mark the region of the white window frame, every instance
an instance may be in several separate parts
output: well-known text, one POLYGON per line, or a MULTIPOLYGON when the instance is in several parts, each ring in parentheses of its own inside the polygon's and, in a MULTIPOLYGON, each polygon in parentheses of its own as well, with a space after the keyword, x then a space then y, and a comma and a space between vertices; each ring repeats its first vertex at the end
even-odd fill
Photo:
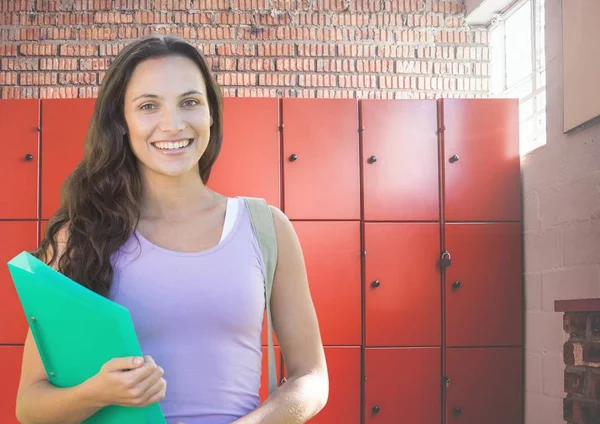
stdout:
POLYGON ((492 66, 493 83, 492 88, 492 97, 504 98, 509 97, 517 97, 512 94, 531 81, 531 89, 519 97, 519 104, 522 105, 529 101, 532 101, 532 112, 520 118, 520 125, 529 124, 533 120, 533 133, 530 140, 520 139, 520 148, 522 156, 546 144, 546 106, 545 102, 546 90, 546 73, 544 31, 545 26, 544 5, 546 0, 519 0, 514 3, 506 10, 494 19, 489 27, 493 53, 492 66), (517 11, 526 6, 528 2, 531 9, 531 47, 532 71, 525 78, 507 87, 506 60, 506 49, 505 22, 517 11), (492 33, 496 31, 500 31, 499 36, 500 42, 495 42, 492 33), (501 86, 496 86, 499 81, 501 86))

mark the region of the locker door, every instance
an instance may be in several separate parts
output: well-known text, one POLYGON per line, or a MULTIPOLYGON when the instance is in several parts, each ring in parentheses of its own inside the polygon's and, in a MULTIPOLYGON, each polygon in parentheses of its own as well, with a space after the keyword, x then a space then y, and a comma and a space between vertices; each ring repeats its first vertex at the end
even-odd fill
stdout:
POLYGON ((519 223, 489 223, 485 224, 446 224, 446 249, 451 255, 451 264, 446 270, 446 316, 447 346, 514 346, 522 344, 522 293, 521 260, 521 228, 519 223))
POLYGON ((0 384, 0 422, 3 424, 18 424, 15 414, 15 410, 18 386, 21 370, 21 363, 23 350, 23 346, 0 346, 0 374, 2 377, 2 384, 0 384))
POLYGON ((427 424, 439 424, 441 419, 441 365, 440 348, 408 348, 394 349, 365 349, 365 403, 364 407, 365 423, 386 424, 410 423, 427 424))
POLYGON ((362 100, 363 149, 364 209, 366 221, 439 220, 439 187, 437 117, 437 108, 435 100, 362 100))
POLYGON ((21 222, 17 221, 0 221, 0 260, 3 265, 0 270, 0 344, 20 344, 24 343, 28 327, 21 305, 6 263, 24 250, 31 251, 37 247, 37 221, 31 221, 21 222))
POLYGON ((39 100, 20 100, 0 100, 0 144, 2 151, 0 158, 0 169, 3 182, 0 186, 0 219, 36 219, 38 215, 38 181, 39 159, 38 149, 39 133, 39 100))
POLYGON ((285 212, 292 219, 360 219, 359 185, 359 163, 357 101, 348 99, 294 99, 284 98, 283 103, 284 145, 283 150, 285 212))
POLYGON ((89 122, 92 115, 96 99, 90 98, 88 99, 56 99, 42 100, 42 181, 41 186, 42 218, 50 218, 59 207, 61 187, 65 179, 73 170, 83 156, 84 142, 89 122))
POLYGON ((491 348, 457 349, 453 348, 446 351, 447 376, 450 380, 446 390, 446 422, 460 424, 518 424, 523 423, 523 411, 522 348, 491 348))
POLYGON ((476 221, 519 220, 521 215, 520 184, 520 166, 518 116, 518 99, 440 99, 442 123, 445 128, 443 137, 445 154, 443 158, 444 169, 445 217, 447 221, 476 221))
POLYGON ((320 222, 294 221, 293 223, 301 243, 305 259, 311 293, 317 314, 323 342, 326 345, 361 345, 361 271, 360 244, 360 222, 320 222))
POLYGON ((274 98, 228 98, 224 98, 224 137, 221 151, 211 173, 208 186, 219 193, 229 196, 248 196, 265 198, 268 203, 280 208, 280 145, 279 122, 279 100, 274 98))
POLYGON ((441 346, 441 280, 437 262, 439 255, 439 223, 365 223, 366 266, 365 296, 366 346, 441 346))
POLYGON ((325 347, 325 353, 327 362, 329 378, 329 397, 326 405, 321 412, 312 419, 307 422, 311 424, 329 424, 333 423, 356 424, 360 424, 361 367, 361 356, 360 347, 325 347))
MULTIPOLYGON (((260 389, 259 391, 260 403, 264 402, 268 397, 268 348, 264 346, 262 348, 262 360, 261 383, 260 389)), ((277 379, 278 385, 280 385, 281 377, 281 353, 279 347, 275 347, 274 349, 276 361, 277 379)))

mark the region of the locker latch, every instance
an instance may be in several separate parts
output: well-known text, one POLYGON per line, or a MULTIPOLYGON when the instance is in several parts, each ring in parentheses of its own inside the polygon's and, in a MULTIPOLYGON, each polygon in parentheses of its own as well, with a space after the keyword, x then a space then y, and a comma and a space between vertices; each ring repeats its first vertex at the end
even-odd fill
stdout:
POLYGON ((451 256, 449 252, 448 251, 444 251, 441 257, 440 264, 441 268, 443 269, 451 265, 451 256))
POLYGON ((449 377, 445 376, 444 379, 444 383, 446 388, 449 388, 451 383, 451 381, 449 377))

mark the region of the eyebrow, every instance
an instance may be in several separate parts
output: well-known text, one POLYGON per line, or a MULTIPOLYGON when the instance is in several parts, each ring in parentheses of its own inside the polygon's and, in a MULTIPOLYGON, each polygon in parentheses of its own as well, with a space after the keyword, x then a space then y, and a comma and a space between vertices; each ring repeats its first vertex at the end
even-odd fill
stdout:
MULTIPOLYGON (((135 101, 141 98, 160 98, 162 97, 154 94, 142 94, 131 101, 135 101)), ((180 97, 184 97, 192 94, 196 94, 203 95, 203 93, 199 91, 195 90, 190 90, 180 95, 180 97)))

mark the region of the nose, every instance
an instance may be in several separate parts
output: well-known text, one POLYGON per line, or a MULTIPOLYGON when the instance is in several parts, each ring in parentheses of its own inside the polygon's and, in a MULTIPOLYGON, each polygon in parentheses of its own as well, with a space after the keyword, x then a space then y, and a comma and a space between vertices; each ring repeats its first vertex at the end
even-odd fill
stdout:
POLYGON ((164 132, 171 133, 175 133, 181 131, 185 128, 185 124, 183 118, 181 114, 177 109, 165 108, 163 111, 159 125, 159 129, 164 132))

